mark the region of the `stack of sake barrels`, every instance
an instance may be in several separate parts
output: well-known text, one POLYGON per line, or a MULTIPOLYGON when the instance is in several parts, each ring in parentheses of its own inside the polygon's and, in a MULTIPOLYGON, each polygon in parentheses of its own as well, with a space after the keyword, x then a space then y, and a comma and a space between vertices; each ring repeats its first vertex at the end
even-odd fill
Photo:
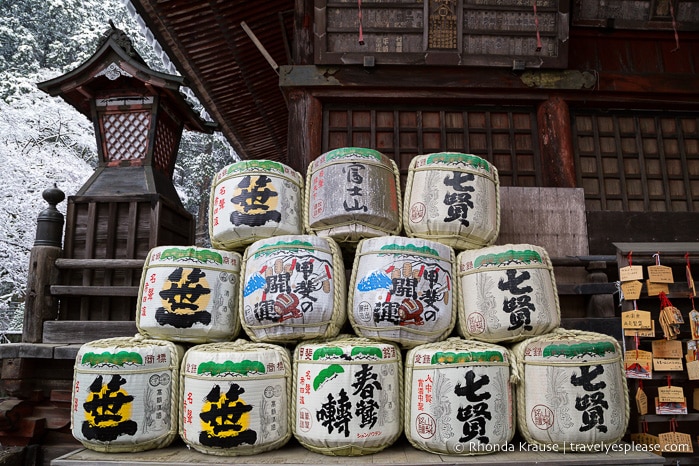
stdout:
POLYGON ((551 260, 543 248, 527 244, 496 245, 500 222, 498 169, 476 155, 453 153, 423 154, 412 159, 403 198, 396 163, 376 150, 345 147, 324 153, 312 162, 305 177, 283 164, 267 160, 235 162, 217 173, 211 187, 209 230, 212 248, 165 246, 151 250, 144 265, 136 321, 139 334, 133 338, 90 342, 80 350, 75 371, 73 434, 88 448, 104 451, 134 451, 167 446, 178 434, 188 446, 211 455, 248 455, 283 447, 293 435, 306 449, 328 455, 363 455, 382 451, 403 434, 414 447, 433 453, 469 455, 501 451, 512 441, 516 427, 527 442, 565 446, 574 443, 617 442, 628 423, 628 399, 617 342, 607 336, 560 329, 560 310, 551 260), (122 405, 106 405, 117 398, 122 405))

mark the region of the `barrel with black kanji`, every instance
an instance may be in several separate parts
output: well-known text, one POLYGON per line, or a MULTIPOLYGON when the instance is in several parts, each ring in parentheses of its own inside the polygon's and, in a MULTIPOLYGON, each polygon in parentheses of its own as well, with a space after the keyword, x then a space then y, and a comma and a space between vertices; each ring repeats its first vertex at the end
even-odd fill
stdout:
POLYGON ((457 256, 459 286, 458 313, 458 332, 465 338, 497 343, 519 341, 526 338, 547 333, 560 326, 560 307, 552 263, 545 249, 538 246, 526 244, 509 244, 464 251, 457 256))
POLYGON ((241 262, 241 256, 236 252, 190 246, 158 246, 149 252, 143 268, 136 321, 139 332, 148 337, 188 343, 201 343, 233 340, 241 330, 237 309, 241 262))
POLYGON ((440 152, 415 157, 410 162, 404 198, 403 225, 407 236, 424 238, 442 242, 451 246, 458 250, 483 248, 492 244, 498 237, 500 222, 499 183, 498 171, 495 166, 476 155, 452 152, 440 152))
POLYGON ((494 344, 456 338, 450 338, 445 341, 418 346, 407 352, 405 363, 405 395, 404 418, 405 434, 410 443, 417 448, 437 454, 471 455, 496 453, 508 450, 508 445, 515 433, 515 385, 518 381, 517 369, 512 353, 504 347, 494 344))
POLYGON ((342 334, 337 339, 303 342, 298 345, 294 353, 294 383, 292 427, 294 435, 301 445, 312 451, 328 455, 343 456, 354 456, 376 453, 393 444, 402 432, 402 402, 403 380, 402 361, 399 348, 395 345, 342 334))
POLYGON ((402 227, 402 206, 398 168, 394 161, 378 151, 366 148, 348 147, 331 150, 321 155, 310 163, 307 174, 304 208, 306 213, 304 220, 307 231, 322 236, 331 237, 341 244, 347 243, 354 244, 363 238, 373 237, 399 233, 402 227))
POLYGON ((272 343, 293 342, 320 337, 330 338, 336 336, 346 320, 346 300, 345 275, 342 254, 334 240, 311 235, 287 235, 256 241, 245 250, 239 310, 243 328, 251 340, 272 343))
POLYGON ((291 436, 290 420, 291 370, 289 351, 280 346, 262 343, 253 343, 240 339, 233 342, 213 343, 194 346, 187 351, 182 360, 180 401, 182 405, 179 427, 180 436, 187 445, 203 453, 222 456, 250 455, 279 448, 286 444, 291 436))
POLYGON ((214 248, 229 250, 241 250, 247 245, 257 240, 278 235, 299 234, 303 233, 302 207, 303 201, 303 176, 283 163, 267 160, 247 160, 234 163, 225 167, 216 174, 211 187, 209 210, 209 235, 214 248))
POLYGON ((184 351, 180 346, 168 341, 147 339, 138 337, 112 338, 92 341, 81 346, 76 357, 72 393, 71 426, 73 436, 88 449, 103 452, 134 452, 166 447, 177 437, 179 373, 179 365, 184 351))
POLYGON ((452 247, 430 240, 392 236, 363 239, 357 246, 351 279, 348 306, 348 316, 355 333, 360 336, 398 343, 404 348, 410 348, 422 344, 442 340, 450 334, 456 322, 455 282, 454 278, 455 256, 452 247))
POLYGON ((559 450, 586 451, 590 447, 616 443, 625 435, 630 413, 628 390, 624 370, 621 349, 616 339, 604 334, 562 329, 558 328, 549 334, 530 338, 514 345, 513 349, 521 378, 517 401, 517 423, 519 432, 526 441, 532 444, 552 446, 559 450))

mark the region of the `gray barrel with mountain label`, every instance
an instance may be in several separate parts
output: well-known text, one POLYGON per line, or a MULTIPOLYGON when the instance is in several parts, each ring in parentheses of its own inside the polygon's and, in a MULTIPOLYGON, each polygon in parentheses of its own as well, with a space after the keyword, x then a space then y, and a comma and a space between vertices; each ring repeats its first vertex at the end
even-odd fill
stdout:
POLYGON ((398 168, 394 161, 376 150, 365 148, 346 147, 332 150, 321 155, 309 164, 306 183, 305 206, 306 231, 319 235, 331 237, 340 243, 357 243, 361 238, 398 234, 402 227, 402 208, 398 168))

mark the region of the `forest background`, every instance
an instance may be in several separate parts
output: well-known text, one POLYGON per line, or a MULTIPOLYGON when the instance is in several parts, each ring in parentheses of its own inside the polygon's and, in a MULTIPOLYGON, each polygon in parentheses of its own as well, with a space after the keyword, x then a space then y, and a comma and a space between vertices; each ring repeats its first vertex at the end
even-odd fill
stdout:
MULTIPOLYGON (((39 90, 36 84, 71 71, 90 57, 97 49, 111 21, 131 38, 137 51, 152 69, 173 74, 179 74, 132 6, 129 0, 0 0, 0 343, 8 341, 21 330, 30 251, 35 237, 37 215, 48 206, 42 197, 42 191, 55 185, 68 196, 74 195, 89 177, 97 165, 97 152, 92 122, 58 97, 51 97, 39 90)), ((185 131, 180 147, 174 177, 175 185, 186 208, 196 218, 196 245, 208 247, 208 201, 211 179, 220 168, 237 160, 237 155, 220 133, 206 135, 185 131)), ((190 90, 183 89, 195 109, 208 118, 190 90)), ((62 202, 57 208, 64 214, 66 203, 62 202)))

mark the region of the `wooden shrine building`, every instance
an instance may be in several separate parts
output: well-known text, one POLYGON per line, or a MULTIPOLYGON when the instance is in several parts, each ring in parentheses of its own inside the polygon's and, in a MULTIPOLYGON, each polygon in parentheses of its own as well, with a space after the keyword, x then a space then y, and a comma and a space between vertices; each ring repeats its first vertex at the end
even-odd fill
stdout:
MULTIPOLYGON (((64 269, 60 283, 52 287, 51 294, 60 297, 60 321, 133 321, 136 297, 131 287, 140 283, 140 268, 150 249, 158 245, 188 245, 193 243, 194 219, 183 207, 172 180, 180 140, 184 127, 201 132, 211 132, 214 127, 201 120, 180 92, 184 82, 183 78, 154 71, 148 67, 132 46, 129 38, 121 31, 112 26, 98 50, 84 63, 72 71, 37 86, 52 96, 58 95, 93 121, 99 155, 99 166, 79 191, 68 199, 64 251, 58 265, 64 269)), ((24 335, 24 341, 42 342, 41 329, 38 324, 33 335, 24 335)))
POLYGON ((344 146, 372 147, 395 159, 404 176, 412 156, 437 151, 459 151, 477 154, 498 166, 502 186, 583 188, 591 254, 614 254, 613 241, 696 241, 699 189, 697 104, 699 100, 699 3, 689 0, 613 0, 602 3, 591 0, 538 0, 534 2, 484 0, 365 1, 345 0, 274 0, 257 4, 234 2, 198 3, 171 1, 134 0, 133 5, 178 69, 189 79, 195 92, 242 158, 281 160, 303 173, 309 162, 325 151, 344 146))
MULTIPOLYGON (((699 7, 697 0, 418 0, 271 0, 264 2, 218 1, 211 2, 132 0, 130 7, 183 77, 164 75, 148 69, 112 36, 89 61, 72 73, 40 85, 49 94, 60 95, 95 120, 101 166, 79 194, 69 200, 63 259, 55 261, 63 281, 40 299, 61 302, 61 316, 43 316, 38 329, 24 333, 34 355, 21 357, 22 346, 3 352, 3 387, 21 389, 29 382, 21 377, 38 367, 37 358, 55 358, 76 349, 55 345, 79 342, 47 339, 46 329, 60 333, 60 319, 75 322, 131 321, 127 305, 110 308, 113 297, 134 297, 138 263, 155 244, 191 244, 191 229, 171 226, 191 223, 171 186, 172 167, 183 125, 201 131, 212 130, 189 112, 177 89, 187 84, 242 159, 275 159, 304 174, 310 162, 326 151, 349 146, 374 148, 395 160, 404 183, 409 163, 416 155, 445 151, 473 153, 497 166, 503 195, 503 241, 545 245, 562 277, 558 293, 586 299, 587 309, 562 301, 562 314, 572 324, 594 329, 619 332, 619 301, 613 283, 633 252, 634 263, 649 265, 655 252, 677 271, 699 264, 699 7), (120 148, 124 127, 145 137, 139 156, 125 155, 120 148), (599 290, 605 290, 604 311, 599 311, 599 290)), ((655 434, 667 426, 663 416, 634 417, 630 430, 636 433, 644 421, 655 434)), ((679 421, 685 432, 699 435, 699 406, 679 421)), ((677 283, 669 297, 684 310, 689 309, 689 293, 677 283)), ((699 464, 692 454, 677 458, 684 464, 699 464)), ((657 299, 646 299, 641 304, 656 311, 657 299)), ((687 389, 699 387, 696 381, 682 380, 687 389)), ((35 379, 29 387, 47 388, 35 379)))

